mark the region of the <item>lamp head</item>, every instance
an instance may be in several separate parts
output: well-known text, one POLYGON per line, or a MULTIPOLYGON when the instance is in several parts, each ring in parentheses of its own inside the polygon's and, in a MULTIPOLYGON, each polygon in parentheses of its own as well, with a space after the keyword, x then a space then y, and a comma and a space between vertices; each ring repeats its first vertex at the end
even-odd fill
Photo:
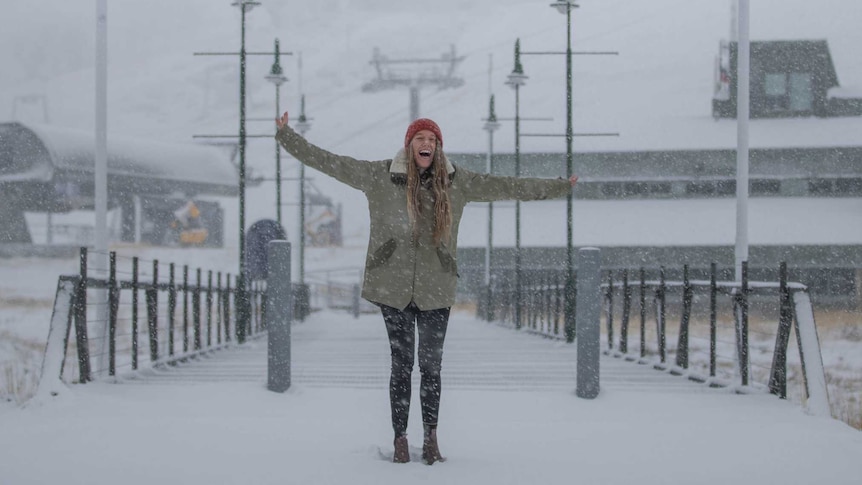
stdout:
POLYGON ((579 7, 575 1, 576 0, 561 0, 554 3, 550 4, 550 6, 556 8, 560 13, 564 15, 568 13, 569 9, 574 9, 579 7))

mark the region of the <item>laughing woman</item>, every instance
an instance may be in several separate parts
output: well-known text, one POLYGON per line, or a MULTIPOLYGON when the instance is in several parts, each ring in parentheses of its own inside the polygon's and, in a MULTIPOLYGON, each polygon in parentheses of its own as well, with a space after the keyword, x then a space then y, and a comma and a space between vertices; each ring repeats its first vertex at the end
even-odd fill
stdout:
POLYGON ((440 453, 437 438, 438 413, 441 393, 441 362, 450 309, 455 300, 457 277, 457 239, 459 223, 465 206, 468 202, 512 199, 525 201, 565 197, 578 180, 576 175, 566 179, 515 178, 478 174, 453 165, 444 154, 442 133, 437 124, 429 119, 417 119, 408 126, 403 144, 393 159, 368 162, 330 153, 309 143, 288 126, 288 113, 276 120, 278 128, 276 138, 285 149, 301 162, 363 192, 367 196, 370 215, 370 233, 363 284, 362 297, 380 307, 390 343, 391 357, 390 397, 392 425, 394 432, 394 463, 405 463, 410 459, 406 432, 411 395, 411 376, 414 364, 414 343, 418 329, 418 358, 421 377, 420 394, 424 434, 422 459, 427 464, 445 460, 440 453))

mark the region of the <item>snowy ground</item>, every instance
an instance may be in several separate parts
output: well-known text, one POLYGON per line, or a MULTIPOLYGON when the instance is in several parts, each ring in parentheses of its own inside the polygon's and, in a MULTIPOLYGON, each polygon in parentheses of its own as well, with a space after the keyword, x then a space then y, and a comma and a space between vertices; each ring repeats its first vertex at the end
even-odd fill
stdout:
MULTIPOLYGON (((14 484, 69 483, 103 484, 195 483, 235 483, 396 484, 436 482, 456 484, 585 483, 597 484, 738 483, 805 483, 856 484, 861 471, 862 435, 838 421, 806 415, 799 406, 759 393, 744 395, 709 388, 613 358, 604 359, 602 393, 593 401, 574 396, 571 372, 551 375, 538 388, 530 384, 544 370, 522 365, 525 374, 513 380, 523 383, 503 390, 492 385, 500 374, 510 373, 511 360, 557 362, 554 371, 572 364, 573 347, 558 342, 527 336, 456 313, 447 338, 440 439, 447 462, 428 467, 416 462, 397 466, 384 460, 391 447, 386 384, 386 339, 377 315, 367 315, 355 320, 340 313, 323 312, 294 328, 294 385, 285 395, 265 390, 265 342, 259 339, 167 372, 114 384, 103 382, 79 386, 50 402, 33 402, 24 409, 0 408, 0 447, 0 482, 14 484), (185 378, 236 360, 257 359, 257 374, 216 382, 190 381, 185 378), (311 369, 328 370, 358 360, 352 373, 356 378, 339 384, 313 375, 311 369), (638 376, 652 381, 649 386, 636 386, 638 376)), ((413 448, 420 446, 420 425, 415 406, 408 431, 413 448)))

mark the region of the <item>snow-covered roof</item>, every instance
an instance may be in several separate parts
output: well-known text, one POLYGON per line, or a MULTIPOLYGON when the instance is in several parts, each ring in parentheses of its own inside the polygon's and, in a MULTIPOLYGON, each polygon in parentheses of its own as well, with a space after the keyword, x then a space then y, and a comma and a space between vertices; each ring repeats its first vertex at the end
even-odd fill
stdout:
MULTIPOLYGON (((229 155, 221 149, 211 146, 189 144, 167 143, 153 140, 109 135, 107 142, 108 170, 111 175, 124 175, 170 181, 184 181, 204 184, 223 185, 231 189, 236 186, 238 177, 229 155)), ((47 125, 19 125, 36 134, 49 152, 51 165, 57 170, 76 170, 90 172, 94 170, 95 137, 94 133, 47 125)))

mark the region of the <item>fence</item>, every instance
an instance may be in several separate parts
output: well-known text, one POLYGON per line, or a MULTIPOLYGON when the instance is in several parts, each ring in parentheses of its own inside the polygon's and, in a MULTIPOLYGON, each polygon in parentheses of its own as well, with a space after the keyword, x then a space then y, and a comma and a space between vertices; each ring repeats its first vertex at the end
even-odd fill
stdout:
POLYGON ((620 280, 615 281, 613 272, 607 272, 607 283, 602 285, 608 350, 618 356, 644 363, 651 363, 658 369, 686 375, 690 379, 716 386, 762 387, 782 398, 788 397, 788 349, 791 334, 795 332, 798 350, 797 364, 803 390, 802 399, 814 414, 830 416, 825 376, 813 311, 807 286, 787 281, 787 265, 781 262, 778 282, 753 282, 748 280, 747 263, 743 263, 740 282, 720 282, 716 280, 716 266, 712 263, 709 281, 689 280, 687 266, 683 267, 683 281, 665 281, 663 268, 657 280, 646 280, 643 269, 638 270, 637 295, 639 346, 635 356, 629 352, 629 327, 634 289, 625 270, 619 272, 620 280), (670 335, 668 322, 673 311, 678 315, 679 325, 675 335, 670 335), (760 320, 754 324, 750 321, 752 300, 757 297, 760 320), (705 312, 694 312, 694 302, 705 297, 709 305, 705 312), (719 319, 719 306, 730 307, 731 319, 719 319), (647 325, 647 315, 651 303, 654 325, 650 333, 647 325), (676 347, 668 347, 667 340, 676 336, 676 347), (668 363, 668 353, 674 353, 673 364, 668 363), (615 317, 618 313, 620 322, 615 327, 615 317), (615 342, 615 329, 619 332, 619 340, 615 342), (763 303, 773 300, 772 306, 763 303))
MULTIPOLYGON (((59 277, 42 372, 42 384, 54 380, 83 383, 93 380, 95 375, 115 376, 118 372, 175 363, 253 335, 264 329, 265 281, 252 282, 246 290, 250 309, 247 329, 237 325, 237 299, 236 278, 228 274, 204 272, 198 267, 190 276, 190 268, 185 264, 179 273, 173 263, 165 265, 154 259, 145 269, 137 257, 130 258, 130 270, 119 270, 116 252, 109 253, 109 268, 106 276, 98 277, 89 273, 87 248, 81 248, 79 274, 59 277)), ((40 393, 45 388, 54 393, 58 387, 40 385, 40 393)))
POLYGON ((361 298, 361 287, 362 269, 353 267, 320 270, 306 272, 310 295, 310 306, 312 310, 327 309, 349 311, 354 317, 358 317, 360 313, 367 313, 380 311, 376 306, 361 298))
MULTIPOLYGON (((710 281, 689 280, 687 265, 681 281, 665 281, 663 267, 657 280, 647 280, 644 268, 631 272, 638 280, 631 284, 628 270, 605 271, 607 279, 602 285, 604 324, 607 353, 688 377, 715 386, 734 386, 738 389, 761 387, 782 398, 788 397, 788 376, 800 376, 803 389, 801 398, 815 414, 829 415, 828 395, 814 316, 807 287, 801 284, 787 281, 787 266, 781 263, 778 282, 753 282, 748 280, 746 263, 740 282, 716 281, 716 264, 711 265, 710 281), (629 327, 634 311, 638 322, 638 349, 631 352, 629 327), (799 354, 792 356, 788 351, 790 336, 795 332, 799 354), (757 305, 759 319, 752 325, 750 320, 752 303, 757 305), (673 316, 678 317, 679 325, 675 330, 668 325, 673 316), (667 341, 674 338, 677 344, 669 348, 667 341), (668 354, 673 354, 674 364, 668 363, 668 354)), ((537 273, 525 277, 519 292, 505 280, 494 288, 491 312, 493 320, 551 338, 565 339, 564 320, 564 277, 557 275, 537 273), (520 328, 517 324, 518 302, 520 306, 520 328)), ((480 306, 479 315, 485 315, 486 310, 480 306)))

